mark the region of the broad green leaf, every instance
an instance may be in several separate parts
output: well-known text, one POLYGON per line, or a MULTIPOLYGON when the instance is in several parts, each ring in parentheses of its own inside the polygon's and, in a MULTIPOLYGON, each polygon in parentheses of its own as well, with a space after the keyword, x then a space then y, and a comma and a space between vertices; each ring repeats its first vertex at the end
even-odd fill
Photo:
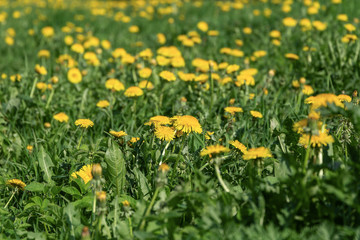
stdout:
POLYGON ((62 189, 60 190, 64 191, 64 192, 69 194, 73 196, 76 195, 82 196, 81 195, 81 194, 75 187, 71 187, 72 186, 68 187, 62 187, 62 189))
POLYGON ((24 188, 26 189, 26 190, 34 192, 44 192, 44 187, 45 187, 43 183, 36 182, 32 182, 24 188))
POLYGON ((53 174, 52 170, 51 169, 54 165, 48 154, 45 151, 43 147, 44 146, 40 146, 39 152, 37 158, 38 156, 39 165, 41 169, 44 173, 44 179, 49 183, 53 183, 53 181, 51 178, 53 174))
POLYGON ((70 232, 68 232, 73 239, 75 236, 75 230, 76 226, 80 225, 80 215, 77 209, 74 205, 75 204, 71 203, 65 207, 63 212, 65 216, 65 218, 70 229, 70 232))
POLYGON ((116 186, 116 193, 119 194, 123 191, 125 183, 125 170, 126 172, 124 157, 118 146, 117 146, 112 142, 110 147, 108 149, 105 154, 105 160, 108 166, 107 170, 109 175, 108 177, 111 182, 116 186))
POLYGON ((149 199, 149 195, 150 189, 149 184, 146 178, 142 172, 138 169, 136 168, 133 170, 138 182, 139 182, 141 191, 145 200, 149 199))

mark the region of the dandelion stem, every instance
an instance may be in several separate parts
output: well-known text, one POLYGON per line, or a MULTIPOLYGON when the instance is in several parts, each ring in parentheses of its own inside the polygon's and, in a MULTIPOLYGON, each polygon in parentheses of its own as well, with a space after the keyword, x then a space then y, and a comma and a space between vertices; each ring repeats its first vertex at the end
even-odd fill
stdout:
POLYGON ((129 227, 130 237, 133 238, 133 233, 132 222, 131 217, 128 217, 129 227))
POLYGON ((81 136, 78 143, 77 150, 81 149, 80 148, 81 143, 83 136, 84 130, 81 131, 81 136))
POLYGON ((48 108, 52 100, 54 93, 54 89, 52 89, 51 93, 47 102, 45 109, 49 109, 48 108))
POLYGON ((208 162, 204 164, 199 170, 200 171, 201 171, 210 164, 208 162))
POLYGON ((183 136, 182 144, 180 150, 179 150, 177 158, 175 163, 174 166, 173 172, 171 178, 172 176, 172 180, 175 176, 176 170, 179 163, 179 160, 180 156, 185 144, 185 137, 183 136))
POLYGON ((304 173, 305 173, 308 166, 308 161, 309 161, 311 146, 310 148, 311 142, 311 135, 310 135, 308 144, 305 157, 304 162, 304 167, 303 165, 304 169, 303 168, 304 173))
POLYGON ((209 112, 211 113, 212 111, 213 103, 214 87, 214 81, 212 75, 212 71, 210 71, 210 88, 211 94, 210 105, 209 112))
POLYGON ((14 196, 16 192, 17 191, 13 191, 13 192, 8 202, 7 203, 4 208, 6 209, 8 205, 14 196))
POLYGON ((31 91, 30 96, 30 98, 32 98, 34 94, 36 85, 38 81, 38 79, 39 78, 35 77, 31 91))
POLYGON ((159 192, 160 188, 158 187, 157 187, 154 194, 148 207, 144 215, 140 224, 140 228, 138 229, 142 230, 145 226, 146 220, 145 220, 148 215, 149 215, 154 204, 159 192))
POLYGON ((225 192, 230 192, 230 191, 224 182, 222 178, 221 173, 219 167, 219 165, 217 164, 215 164, 215 169, 217 177, 219 181, 225 192))

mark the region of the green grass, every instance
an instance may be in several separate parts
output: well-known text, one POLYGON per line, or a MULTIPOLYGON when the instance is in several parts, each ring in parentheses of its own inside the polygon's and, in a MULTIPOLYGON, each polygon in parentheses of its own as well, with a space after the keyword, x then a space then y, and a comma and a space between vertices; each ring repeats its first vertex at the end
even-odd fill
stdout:
POLYGON ((231 8, 225 13, 216 1, 205 0, 200 8, 192 1, 175 1, 152 6, 154 11, 150 20, 140 16, 150 4, 137 8, 141 1, 129 1, 125 9, 118 8, 115 3, 97 1, 97 7, 86 1, 70 1, 63 9, 50 4, 12 2, 0 6, 0 14, 5 11, 8 16, 0 25, 0 74, 6 74, 0 83, 0 239, 80 239, 86 225, 92 239, 359 239, 360 210, 358 173, 360 169, 360 119, 359 98, 352 93, 360 90, 359 55, 360 41, 345 43, 340 39, 347 34, 344 23, 336 19, 338 14, 348 14, 349 22, 358 28, 352 33, 358 36, 360 7, 356 0, 343 0, 342 5, 323 0, 318 14, 309 15, 303 1, 293 1, 291 13, 281 11, 283 4, 258 1, 251 1, 239 10, 231 8), (306 133, 316 135, 318 131, 316 125, 320 120, 334 141, 326 146, 306 148, 299 144, 300 134, 293 131, 293 124, 308 117, 310 106, 304 102, 307 97, 291 84, 302 77, 314 89, 313 97, 321 93, 346 94, 353 98, 344 108, 330 104, 317 110, 321 117, 303 128, 306 133), (158 76, 162 70, 190 72, 200 76, 202 72, 191 64, 197 58, 240 65, 240 70, 233 74, 227 74, 225 70, 213 70, 222 78, 229 76, 234 81, 223 85, 208 72, 209 78, 206 82, 165 81, 158 76), (168 142, 155 138, 154 127, 143 125, 156 115, 173 116, 192 115, 201 123, 202 133, 189 133, 168 142), (167 40, 164 46, 176 46, 186 63, 185 67, 160 66, 138 57, 134 64, 125 65, 111 55, 116 48, 123 48, 134 57, 147 47, 152 50, 154 60, 161 45, 155 36, 163 32, 167 40), (70 22, 83 29, 82 35, 111 41, 111 49, 104 49, 101 45, 85 49, 97 54, 100 66, 92 66, 79 54, 74 52, 64 42, 64 36, 70 35, 77 41, 79 34, 73 28, 70 34, 62 32, 61 28, 70 22), (112 92, 104 86, 107 79, 114 78, 120 80, 126 88, 137 85, 141 79, 137 72, 139 67, 150 67, 153 73, 148 80, 153 83, 155 89, 147 90, 139 98, 127 98, 123 91, 112 92), (300 24, 293 28, 285 27, 281 21, 286 17, 321 21, 327 24, 325 31, 302 31, 300 24), (77 68, 87 71, 78 85, 67 80, 68 67, 56 61, 62 54, 69 54, 77 63, 77 68), (244 154, 238 151, 229 143, 236 139, 249 148, 267 147, 271 152, 272 157, 244 160, 244 154), (85 165, 99 163, 102 168, 102 177, 85 184, 81 178, 75 179, 70 175, 85 165), (237 87, 234 83, 239 72, 248 68, 256 68, 255 85, 237 87), (196 30, 202 42, 191 47, 183 46, 178 36, 196 30), (230 152, 203 157, 199 154, 205 147, 218 144, 230 148, 230 152), (196 28, 199 21, 207 22, 210 30, 219 30, 219 36, 211 37, 196 28), (232 99, 244 111, 231 116, 223 111, 232 99), (95 125, 84 130, 75 125, 75 120, 89 117, 95 125), (244 58, 219 53, 223 47, 244 51, 244 58), (16 178, 27 184, 24 191, 8 186, 7 181, 16 178), (269 34, 273 29, 281 32, 281 46, 274 46, 269 34), (40 31, 44 26, 53 26, 56 35, 47 39, 40 31), (15 29, 14 46, 5 43, 8 28, 15 29), (66 112, 70 121, 61 123, 52 117, 59 112, 66 112), (52 84, 52 89, 42 91, 36 88, 37 81, 52 84), (125 131, 128 135, 117 140, 110 134, 110 130, 125 131), (114 16, 119 12, 131 17, 129 22, 115 21, 114 16), (35 63, 46 67, 47 75, 42 76, 34 71, 35 63), (97 8, 107 8, 105 16, 95 16, 91 11, 97 8), (96 201, 96 192, 106 191, 106 202, 96 201), (50 58, 37 58, 40 49, 50 50, 50 58), (109 100, 110 106, 104 109, 95 106, 99 100, 109 100), (167 15, 159 14, 162 7, 172 6, 173 12, 167 15), (266 56, 254 60, 253 53, 260 50, 266 51, 266 56), (128 32, 130 25, 138 25, 141 32, 134 34, 128 32), (159 171, 159 163, 166 163, 171 169, 167 172, 159 171), (285 58, 286 52, 299 55, 298 61, 285 58), (264 118, 255 118, 250 115, 252 109, 261 112, 264 118), (22 75, 21 81, 11 82, 10 76, 16 74, 22 75), (243 27, 252 27, 252 35, 243 34, 243 27), (272 9, 272 14, 268 18, 262 14, 265 9, 272 9), (304 46, 316 48, 312 53, 303 51, 304 46), (21 17, 16 19, 12 17, 14 11, 21 11, 21 17), (137 136, 140 140, 131 144, 127 141, 137 136), (243 46, 236 46, 235 39, 243 40, 243 46), (60 78, 58 83, 51 83, 52 76, 60 78), (28 29, 34 29, 35 35, 28 35, 28 29), (258 16, 253 14, 254 9, 262 13, 258 16), (34 147, 31 153, 26 148, 30 145, 34 147), (207 131, 215 133, 207 139, 207 131), (169 18, 174 18, 174 24, 169 23, 169 18), (134 45, 141 40, 142 46, 134 45))

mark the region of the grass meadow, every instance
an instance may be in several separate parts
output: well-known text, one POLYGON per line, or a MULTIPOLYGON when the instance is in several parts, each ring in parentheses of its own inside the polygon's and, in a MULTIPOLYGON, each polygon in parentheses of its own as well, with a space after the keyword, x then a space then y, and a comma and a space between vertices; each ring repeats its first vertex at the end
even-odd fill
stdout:
POLYGON ((226 1, 198 0, 132 0, 126 1, 0 0, 0 239, 283 239, 360 239, 360 112, 358 91, 360 87, 360 43, 358 39, 360 24, 360 2, 356 0, 243 0, 226 1))

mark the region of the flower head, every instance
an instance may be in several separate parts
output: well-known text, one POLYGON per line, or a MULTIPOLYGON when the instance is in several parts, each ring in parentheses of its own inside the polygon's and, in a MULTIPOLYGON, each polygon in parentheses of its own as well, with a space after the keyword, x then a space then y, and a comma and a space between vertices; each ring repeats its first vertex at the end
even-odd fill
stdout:
POLYGON ((127 97, 138 97, 143 95, 143 90, 139 87, 135 86, 131 86, 133 87, 129 87, 128 90, 127 88, 124 94, 127 97))
POLYGON ((22 181, 18 179, 12 179, 10 180, 9 180, 5 183, 8 185, 21 190, 25 190, 24 189, 26 186, 26 184, 22 181))
POLYGON ((148 122, 143 125, 150 125, 148 126, 154 125, 156 127, 162 125, 167 125, 171 123, 170 118, 165 116, 158 115, 158 116, 151 117, 149 121, 150 122, 148 122))
POLYGON ((56 120, 60 122, 68 122, 69 119, 68 114, 67 116, 64 112, 60 112, 60 113, 54 115, 53 118, 56 120))
POLYGON ((79 69, 77 68, 72 68, 68 71, 67 76, 68 80, 72 83, 76 84, 81 82, 82 80, 82 75, 79 69))
POLYGON ((45 67, 43 66, 41 66, 38 64, 35 65, 35 70, 38 74, 43 75, 47 75, 47 71, 45 67))
POLYGON ((239 112, 243 112, 243 109, 240 107, 225 107, 225 108, 224 110, 232 115, 234 115, 234 114, 239 112))
POLYGON ((250 111, 250 114, 255 118, 263 118, 263 116, 260 112, 256 111, 250 111))
POLYGON ((168 81, 175 81, 176 79, 176 77, 172 72, 168 71, 162 71, 159 75, 160 77, 168 81))
POLYGON ((127 136, 126 132, 122 131, 118 131, 118 132, 111 130, 109 133, 115 137, 118 138, 125 136, 127 136))
POLYGON ((121 91, 125 89, 124 84, 119 81, 119 80, 112 78, 111 78, 106 81, 105 86, 106 88, 111 90, 114 91, 121 91))
POLYGON ((344 105, 336 95, 329 93, 325 93, 309 97, 305 99, 305 103, 307 104, 311 104, 311 109, 316 109, 322 107, 327 107, 328 104, 335 104, 335 105, 343 108, 344 106, 344 105))
POLYGON ((89 165, 84 165, 80 170, 72 173, 71 176, 71 177, 76 178, 78 178, 78 176, 83 180, 85 184, 92 180, 93 178, 92 172, 93 164, 87 164, 89 165))
POLYGON ((252 148, 247 150, 247 152, 243 155, 243 159, 246 160, 248 160, 260 158, 272 157, 272 155, 269 149, 264 147, 260 147, 258 148, 252 148))
POLYGON ((109 106, 110 106, 110 105, 109 101, 105 100, 101 100, 95 105, 100 108, 105 108, 109 106))
POLYGON ((79 119, 75 121, 75 125, 77 126, 81 126, 79 127, 84 128, 93 127, 94 123, 89 119, 79 119))
POLYGON ((318 135, 315 134, 311 135, 311 139, 310 136, 310 134, 302 134, 299 140, 299 144, 307 148, 310 140, 310 145, 313 147, 319 147, 326 146, 329 144, 334 142, 333 136, 329 135, 328 136, 328 132, 325 128, 324 130, 318 132, 318 135))
POLYGON ((166 126, 159 126, 155 128, 155 136, 161 140, 164 140, 168 142, 174 139, 175 137, 175 132, 173 128, 166 126))
POLYGON ((247 147, 237 140, 233 141, 228 142, 233 146, 238 150, 239 150, 243 153, 245 154, 247 151, 247 147))
POLYGON ((200 155, 203 156, 209 155, 210 157, 214 157, 213 156, 221 153, 225 153, 230 151, 227 147, 220 145, 210 145, 212 146, 208 146, 200 152, 200 155))
POLYGON ((183 115, 185 116, 175 116, 171 118, 173 125, 176 129, 176 130, 181 131, 187 133, 194 132, 198 133, 202 133, 202 129, 200 124, 196 118, 192 116, 188 115, 183 115))

